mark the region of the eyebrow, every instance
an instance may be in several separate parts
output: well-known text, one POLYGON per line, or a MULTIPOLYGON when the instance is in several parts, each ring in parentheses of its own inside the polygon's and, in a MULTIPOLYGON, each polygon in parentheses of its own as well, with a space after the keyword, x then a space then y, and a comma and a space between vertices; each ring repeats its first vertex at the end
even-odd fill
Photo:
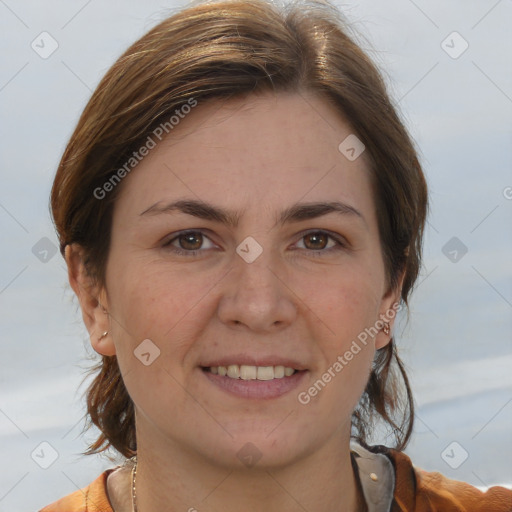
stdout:
MULTIPOLYGON (((149 215, 166 214, 176 211, 206 220, 218 222, 236 228, 243 212, 239 212, 220 208, 204 201, 197 200, 184 199, 165 204, 159 201, 142 212, 139 216, 149 215)), ((366 223, 364 216, 354 207, 339 201, 324 202, 297 203, 287 208, 280 213, 275 225, 280 225, 312 219, 332 213, 353 216, 360 219, 366 223)))

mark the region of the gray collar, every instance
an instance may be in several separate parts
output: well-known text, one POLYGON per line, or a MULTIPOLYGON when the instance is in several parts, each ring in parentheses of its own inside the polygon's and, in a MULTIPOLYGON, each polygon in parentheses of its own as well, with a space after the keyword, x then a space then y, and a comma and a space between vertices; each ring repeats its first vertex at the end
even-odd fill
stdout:
POLYGON ((351 441, 350 446, 353 458, 357 464, 360 483, 367 506, 368 512, 389 512, 392 504, 395 484, 395 473, 394 468, 390 460, 385 455, 371 452, 363 447, 355 441, 351 441))

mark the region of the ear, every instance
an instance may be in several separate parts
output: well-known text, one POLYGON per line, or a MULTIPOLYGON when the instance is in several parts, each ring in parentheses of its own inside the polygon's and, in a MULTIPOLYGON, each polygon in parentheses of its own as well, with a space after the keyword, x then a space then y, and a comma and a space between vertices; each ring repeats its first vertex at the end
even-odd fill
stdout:
POLYGON ((379 331, 375 337, 375 349, 381 349, 390 343, 393 335, 393 330, 397 314, 401 307, 400 303, 403 281, 405 276, 405 272, 402 272, 395 288, 390 287, 382 299, 379 312, 379 320, 375 323, 380 327, 379 331), (389 326, 389 332, 386 334, 387 326, 389 326))
POLYGON ((67 265, 69 282, 79 301, 82 313, 83 320, 89 334, 92 347, 97 352, 102 355, 109 356, 116 355, 115 346, 110 331, 110 318, 108 312, 107 294, 104 288, 99 286, 88 273, 85 264, 85 250, 78 244, 70 244, 65 247, 65 260, 67 265))

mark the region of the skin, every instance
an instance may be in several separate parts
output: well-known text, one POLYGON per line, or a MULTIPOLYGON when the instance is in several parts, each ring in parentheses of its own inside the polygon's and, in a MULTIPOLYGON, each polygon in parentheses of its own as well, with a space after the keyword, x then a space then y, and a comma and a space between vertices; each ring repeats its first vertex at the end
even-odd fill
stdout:
MULTIPOLYGON (((352 132, 350 125, 323 99, 303 92, 253 95, 246 98, 198 105, 125 179, 113 215, 112 236, 104 286, 91 282, 84 270, 80 246, 68 246, 66 253, 70 282, 78 296, 93 348, 100 354, 117 356, 128 392, 135 403, 138 450, 137 493, 139 510, 262 511, 309 511, 365 510, 352 470, 349 447, 351 415, 366 385, 375 350, 389 344, 390 336, 381 331, 305 406, 298 402, 297 394, 308 389, 349 347, 358 334, 374 324, 399 298, 401 289, 389 290, 379 240, 377 220, 365 153, 351 163, 337 147, 352 132), (298 361, 308 370, 299 388, 273 400, 246 399, 230 395, 210 383, 201 372, 200 363, 231 354, 278 355, 298 361), (151 206, 186 198, 203 201, 241 213, 237 227, 176 212, 140 215, 151 206), (276 215, 291 204, 339 200, 358 210, 361 215, 331 213, 316 218, 275 225, 276 215), (147 338, 160 349, 160 356, 147 367, 134 356, 134 349, 147 338), (264 249, 256 260, 248 264, 234 250, 249 235, 264 249), (236 455, 250 441, 262 457, 255 465, 247 468, 236 455), (313 238, 310 233, 327 230, 341 239, 343 247, 332 238, 313 238), (176 238, 180 230, 202 230, 193 240, 176 238), (193 256, 175 254, 172 249, 197 250, 193 256)), ((131 510, 129 471, 120 469, 109 477, 108 488, 115 511, 131 510)))

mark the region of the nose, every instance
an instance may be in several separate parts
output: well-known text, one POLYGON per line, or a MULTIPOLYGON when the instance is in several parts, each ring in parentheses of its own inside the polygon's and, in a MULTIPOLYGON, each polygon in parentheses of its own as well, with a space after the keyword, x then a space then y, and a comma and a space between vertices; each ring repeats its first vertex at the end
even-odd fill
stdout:
POLYGON ((273 332, 287 327, 293 322, 297 314, 297 309, 293 292, 288 286, 285 272, 270 250, 266 250, 252 263, 247 262, 237 255, 234 259, 234 267, 223 282, 224 288, 218 307, 218 316, 223 323, 231 327, 239 327, 244 326, 248 329, 255 332, 273 332))

